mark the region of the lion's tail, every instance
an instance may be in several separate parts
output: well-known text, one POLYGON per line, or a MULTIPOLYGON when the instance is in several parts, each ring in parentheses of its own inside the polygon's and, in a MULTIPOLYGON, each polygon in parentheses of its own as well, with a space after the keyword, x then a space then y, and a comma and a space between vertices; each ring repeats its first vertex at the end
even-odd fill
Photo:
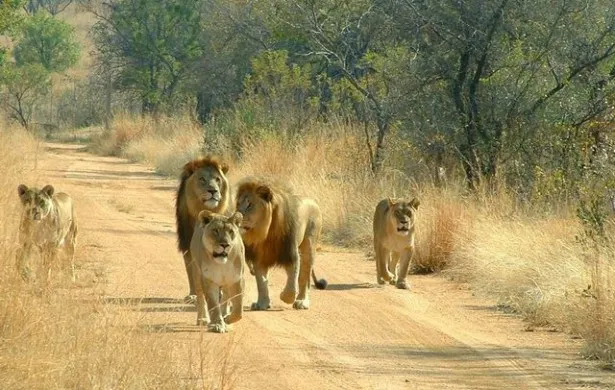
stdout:
POLYGON ((311 274, 313 281, 317 289, 323 290, 327 288, 328 283, 326 279, 317 279, 316 275, 315 274, 314 269, 312 269, 311 274))

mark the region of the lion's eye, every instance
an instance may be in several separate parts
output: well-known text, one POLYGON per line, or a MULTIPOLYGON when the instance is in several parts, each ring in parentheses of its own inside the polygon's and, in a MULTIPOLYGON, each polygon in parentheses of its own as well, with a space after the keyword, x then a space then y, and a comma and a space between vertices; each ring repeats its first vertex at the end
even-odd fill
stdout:
POLYGON ((221 178, 218 176, 217 175, 215 179, 218 184, 221 182, 221 178))

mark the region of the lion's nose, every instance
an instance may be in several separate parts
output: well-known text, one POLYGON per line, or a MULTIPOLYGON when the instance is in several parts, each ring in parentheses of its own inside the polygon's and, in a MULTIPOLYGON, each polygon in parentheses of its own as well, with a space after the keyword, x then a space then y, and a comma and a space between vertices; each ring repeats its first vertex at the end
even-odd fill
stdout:
POLYGON ((224 249, 226 250, 230 245, 231 244, 225 243, 220 243, 219 245, 224 249))

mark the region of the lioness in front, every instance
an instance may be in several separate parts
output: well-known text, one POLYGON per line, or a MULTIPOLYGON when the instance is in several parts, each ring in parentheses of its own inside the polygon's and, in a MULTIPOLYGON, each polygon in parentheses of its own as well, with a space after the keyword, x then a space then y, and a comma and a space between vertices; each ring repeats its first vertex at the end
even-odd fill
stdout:
POLYGON ((415 220, 418 207, 420 203, 416 197, 411 200, 387 198, 379 202, 376 208, 373 220, 373 235, 378 284, 383 284, 387 281, 401 289, 408 289, 409 285, 406 280, 410 263, 412 259, 415 246, 415 220))
POLYGON ((184 261, 189 283, 189 294, 183 299, 188 303, 193 302, 195 297, 194 281, 192 279, 190 245, 198 215, 201 211, 206 210, 218 213, 226 213, 230 199, 229 183, 226 177, 229 168, 227 164, 212 155, 190 161, 184 165, 181 175, 176 197, 176 222, 179 251, 183 254, 184 261))
POLYGON ((40 190, 36 188, 29 188, 22 183, 17 189, 23 207, 19 233, 20 246, 17 257, 18 267, 23 276, 27 278, 31 270, 26 263, 31 253, 31 249, 35 247, 40 250, 41 254, 56 257, 60 248, 64 248, 71 265, 72 280, 75 280, 74 256, 77 236, 77 228, 73 203, 71 197, 64 192, 54 193, 53 185, 46 185, 40 190))
POLYGON ((199 213, 190 247, 197 304, 197 325, 209 325, 210 330, 220 333, 227 332, 227 324, 231 324, 240 320, 243 314, 243 305, 245 249, 239 230, 242 215, 236 212, 230 217, 205 210, 199 213), (221 291, 224 300, 229 300, 232 304, 232 311, 225 321, 221 306, 227 306, 225 302, 220 302, 220 295, 221 291), (212 311, 211 320, 209 314, 208 308, 212 311))
POLYGON ((280 299, 285 303, 292 304, 295 309, 308 309, 310 304, 309 294, 311 275, 317 288, 322 289, 326 288, 326 279, 317 280, 313 268, 316 246, 321 232, 322 220, 320 208, 314 200, 297 196, 282 188, 263 179, 246 178, 237 185, 236 208, 243 216, 241 227, 243 240, 246 246, 246 259, 253 268, 258 290, 258 300, 251 305, 252 310, 266 310, 270 308, 270 300, 267 280, 269 269, 274 266, 284 267, 287 273, 286 285, 280 295, 280 299))

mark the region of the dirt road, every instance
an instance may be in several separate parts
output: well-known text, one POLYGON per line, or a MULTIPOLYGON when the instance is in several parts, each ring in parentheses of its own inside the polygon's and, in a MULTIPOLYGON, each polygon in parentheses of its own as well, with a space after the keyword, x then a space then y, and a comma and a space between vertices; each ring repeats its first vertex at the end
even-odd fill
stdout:
MULTIPOLYGON (((39 160, 40 177, 52 182, 59 191, 68 191, 76 200, 82 245, 96 247, 107 271, 105 294, 111 304, 127 298, 135 298, 128 307, 134 319, 150 338, 167 337, 176 340, 179 365, 184 354, 199 354, 195 349, 201 339, 232 341, 231 362, 235 367, 236 389, 524 389, 615 388, 615 379, 581 360, 578 354, 580 342, 563 334, 544 331, 526 332, 522 320, 496 311, 491 302, 474 297, 468 289, 437 276, 410 276, 411 291, 375 287, 374 264, 361 253, 326 247, 318 255, 316 264, 318 276, 328 278, 329 288, 324 291, 312 289, 312 305, 309 311, 297 311, 279 301, 278 296, 286 274, 281 270, 274 270, 270 284, 273 308, 266 312, 245 312, 244 319, 234 326, 232 333, 223 335, 201 332, 194 326, 196 315, 194 308, 180 301, 187 292, 187 282, 182 259, 176 248, 173 206, 176 181, 161 178, 146 167, 117 158, 101 157, 86 153, 77 146, 46 143, 47 152, 39 160)), ((246 307, 256 298, 255 282, 248 273, 246 307)))

